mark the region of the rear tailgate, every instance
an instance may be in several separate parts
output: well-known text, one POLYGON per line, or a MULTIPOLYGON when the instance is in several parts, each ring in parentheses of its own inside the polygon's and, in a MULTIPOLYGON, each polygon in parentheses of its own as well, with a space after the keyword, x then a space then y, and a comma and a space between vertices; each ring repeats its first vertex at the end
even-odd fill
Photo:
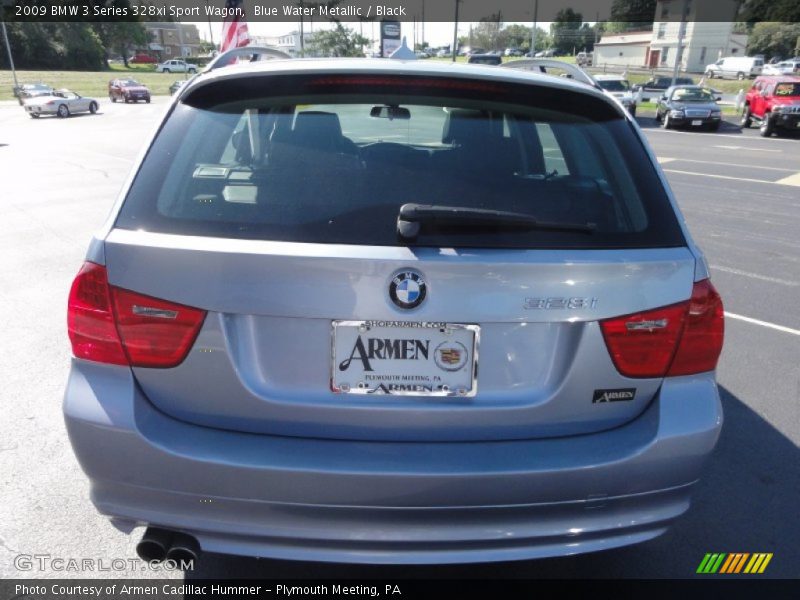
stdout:
MULTIPOLYGON (((685 301, 692 294, 695 260, 687 248, 619 250, 475 250, 327 245, 216 239, 116 230, 109 235, 105 247, 110 284, 210 311, 200 335, 185 361, 173 369, 135 368, 135 376, 148 398, 166 413, 193 423, 237 430, 310 437, 382 440, 476 440, 525 438, 586 433, 620 425, 638 415, 658 391, 661 379, 630 379, 620 375, 611 360, 597 320, 685 301), (479 335, 475 394, 468 397, 337 393, 331 389, 332 373, 346 356, 333 357, 331 337, 336 320, 430 322, 478 325, 479 335), (410 267, 424 275, 428 290, 426 300, 413 311, 404 311, 390 301, 389 286, 394 273, 410 267), (633 389, 633 393, 615 397, 602 393, 633 389)), ((372 360, 377 371, 382 366, 379 358, 372 360)))

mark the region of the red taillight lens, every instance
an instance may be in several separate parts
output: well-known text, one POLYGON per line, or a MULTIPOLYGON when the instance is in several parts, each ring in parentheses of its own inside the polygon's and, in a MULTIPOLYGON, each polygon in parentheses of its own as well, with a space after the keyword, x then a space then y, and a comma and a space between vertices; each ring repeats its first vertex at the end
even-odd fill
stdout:
POLYGON ((681 332, 686 311, 686 302, 645 312, 633 314, 606 320, 600 323, 606 343, 615 366, 622 375, 641 378, 654 377, 663 377, 667 371, 674 354, 681 332))
POLYGON ((174 367, 182 362, 191 348, 203 323, 205 311, 139 294, 126 290, 112 287, 111 293, 117 325, 123 345, 132 366, 149 367, 174 367))
POLYGON ((720 296, 708 279, 695 283, 689 304, 683 332, 678 349, 668 372, 668 376, 686 375, 709 371, 715 369, 722 350, 724 335, 724 323, 723 304, 720 296))
POLYGON ((146 296, 109 285, 105 267, 87 262, 76 277, 70 295, 68 313, 68 327, 75 357, 106 363, 146 367, 174 367, 182 362, 190 350, 203 323, 206 311, 146 296))
POLYGON ((73 352, 76 357, 99 362, 122 365, 128 365, 128 360, 123 350, 115 324, 111 306, 110 293, 105 267, 87 261, 83 266, 73 282, 68 301, 68 330, 73 352))
POLYGON ((690 301, 648 311, 600 321, 605 341, 615 366, 622 375, 633 378, 651 378, 698 373, 713 370, 721 353, 723 334, 723 312, 721 298, 708 280, 695 283, 690 301))

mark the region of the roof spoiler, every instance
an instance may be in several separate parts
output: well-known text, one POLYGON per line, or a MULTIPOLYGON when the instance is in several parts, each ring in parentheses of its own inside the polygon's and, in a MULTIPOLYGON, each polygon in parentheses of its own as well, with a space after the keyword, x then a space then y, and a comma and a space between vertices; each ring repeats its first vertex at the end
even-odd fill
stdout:
POLYGON ((555 69, 567 72, 567 77, 599 89, 601 89, 594 78, 579 67, 574 64, 552 59, 544 58, 528 58, 509 61, 501 65, 501 67, 525 70, 548 74, 548 69, 555 69))
POLYGON ((254 46, 242 46, 244 47, 235 48, 220 54, 211 61, 206 68, 204 72, 209 72, 230 65, 239 59, 247 57, 247 62, 255 62, 263 60, 288 59, 292 58, 289 54, 273 48, 254 46))

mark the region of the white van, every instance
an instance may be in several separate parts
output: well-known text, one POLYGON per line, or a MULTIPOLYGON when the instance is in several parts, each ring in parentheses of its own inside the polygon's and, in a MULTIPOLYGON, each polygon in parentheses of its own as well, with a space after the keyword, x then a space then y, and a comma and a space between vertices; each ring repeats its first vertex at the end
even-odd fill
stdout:
POLYGON ((715 77, 724 78, 735 78, 741 80, 748 78, 753 78, 761 75, 764 64, 763 57, 737 57, 734 56, 722 58, 715 63, 707 65, 705 69, 705 76, 710 79, 715 77))

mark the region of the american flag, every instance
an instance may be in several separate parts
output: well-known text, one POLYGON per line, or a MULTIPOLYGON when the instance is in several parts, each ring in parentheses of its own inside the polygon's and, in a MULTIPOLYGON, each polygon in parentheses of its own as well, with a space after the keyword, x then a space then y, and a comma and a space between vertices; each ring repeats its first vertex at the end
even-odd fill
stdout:
POLYGON ((225 52, 232 49, 248 45, 250 42, 248 28, 243 16, 239 16, 238 13, 243 13, 244 9, 242 5, 244 0, 226 0, 226 8, 232 16, 226 17, 223 23, 222 36, 222 41, 220 47, 220 52, 225 52))

